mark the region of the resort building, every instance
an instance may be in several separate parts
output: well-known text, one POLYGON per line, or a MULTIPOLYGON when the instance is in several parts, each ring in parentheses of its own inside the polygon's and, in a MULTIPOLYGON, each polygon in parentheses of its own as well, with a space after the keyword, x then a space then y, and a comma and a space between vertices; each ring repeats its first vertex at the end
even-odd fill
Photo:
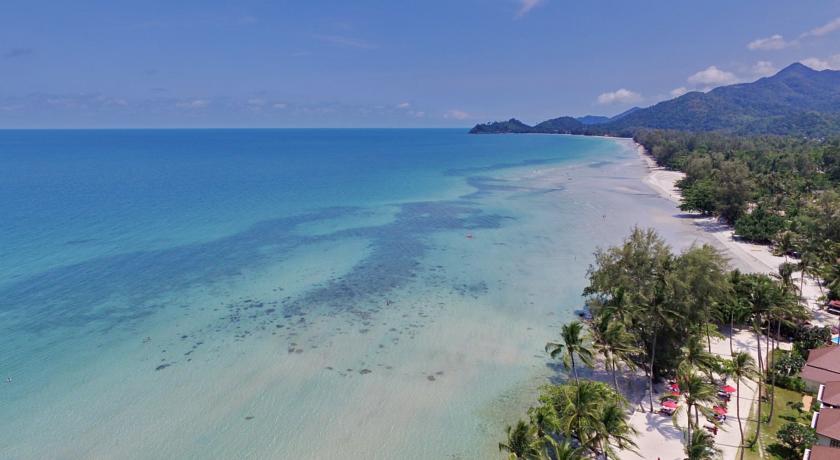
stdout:
MULTIPOLYGON (((812 420, 811 427, 815 429, 817 436, 817 441, 814 446, 826 446, 834 448, 840 448, 840 409, 834 408, 824 408, 814 414, 812 420)), ((836 456, 833 458, 840 458, 836 456)))
POLYGON ((833 382, 840 381, 840 346, 834 345, 830 345, 819 348, 810 351, 807 361, 800 374, 809 390, 817 392, 820 386, 829 382, 833 382))
POLYGON ((817 395, 817 399, 821 405, 820 407, 836 408, 840 408, 840 381, 832 381, 820 385, 817 395))
POLYGON ((803 460, 837 460, 840 456, 840 449, 824 446, 816 445, 811 448, 806 450, 803 456, 803 460))

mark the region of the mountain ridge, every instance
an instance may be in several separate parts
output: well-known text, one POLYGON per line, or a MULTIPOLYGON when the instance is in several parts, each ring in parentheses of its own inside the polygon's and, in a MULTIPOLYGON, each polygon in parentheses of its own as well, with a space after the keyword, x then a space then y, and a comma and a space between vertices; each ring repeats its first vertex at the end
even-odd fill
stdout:
POLYGON ((502 131, 506 126, 492 123, 476 125, 470 133, 518 132, 627 135, 641 129, 662 129, 688 131, 719 131, 740 134, 792 134, 813 137, 840 133, 840 71, 827 70, 819 71, 795 62, 774 75, 751 82, 718 87, 706 92, 695 91, 643 108, 634 108, 599 123, 585 123, 578 119, 562 116, 530 126, 520 122, 515 131, 502 131))

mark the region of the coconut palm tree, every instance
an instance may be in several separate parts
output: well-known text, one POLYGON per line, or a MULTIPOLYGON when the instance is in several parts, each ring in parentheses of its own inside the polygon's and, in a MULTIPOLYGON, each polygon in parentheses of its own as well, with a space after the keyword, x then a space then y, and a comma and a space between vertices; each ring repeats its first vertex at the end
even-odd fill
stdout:
POLYGON ((645 307, 645 320, 652 332, 650 346, 648 353, 649 363, 647 371, 648 375, 650 412, 654 412, 653 403, 653 382, 655 371, 654 367, 655 363, 657 340, 660 333, 669 329, 674 322, 682 317, 676 310, 670 302, 672 287, 671 281, 666 273, 657 273, 654 292, 651 298, 647 300, 645 307))
POLYGON ((623 362, 630 368, 634 367, 631 356, 641 351, 635 344, 635 336, 628 332, 625 325, 619 321, 615 321, 611 314, 603 314, 594 321, 591 328, 594 350, 603 356, 606 370, 612 372, 614 388, 619 391, 617 375, 618 369, 623 362))
POLYGON ((744 450, 744 435, 742 421, 740 414, 740 406, 741 382, 743 378, 751 379, 755 378, 758 373, 753 357, 749 354, 745 352, 739 352, 734 354, 728 366, 728 372, 734 377, 736 384, 736 393, 735 397, 736 407, 736 417, 738 421, 741 443, 740 458, 743 460, 744 450))
POLYGON ((705 430, 701 428, 695 428, 693 433, 690 437, 690 441, 685 445, 684 450, 688 460, 712 460, 721 457, 721 451, 715 447, 713 437, 705 430))
POLYGON ((710 375, 713 370, 717 367, 717 357, 713 354, 707 351, 699 336, 697 335, 691 335, 688 339, 682 349, 683 356, 679 366, 683 373, 687 373, 694 369, 698 370, 710 375))
POLYGON ((545 458, 541 440, 537 437, 535 428, 520 419, 514 426, 507 426, 507 441, 498 445, 500 451, 509 453, 509 459, 514 460, 541 460, 545 458))
POLYGON ((784 289, 790 292, 795 293, 801 290, 795 284, 793 280, 793 275, 797 268, 796 264, 786 262, 779 265, 776 273, 770 275, 774 278, 779 281, 784 289))
POLYGON ((617 459, 618 455, 613 446, 615 446, 622 450, 634 450, 637 446, 633 439, 637 432, 628 422, 625 408, 614 400, 605 404, 601 409, 600 416, 597 421, 598 425, 589 441, 590 448, 598 454, 602 454, 611 459, 617 459))
POLYGON ((567 440, 556 444, 552 448, 553 455, 550 457, 556 460, 582 460, 585 458, 583 454, 582 449, 573 447, 567 440))
POLYGON ((568 384, 554 387, 556 392, 550 398, 558 418, 557 426, 558 433, 568 438, 575 438, 583 445, 587 445, 598 429, 602 408, 605 402, 617 396, 609 386, 600 382, 585 380, 576 383, 568 384))
POLYGON ((593 367, 593 352, 588 342, 582 322, 574 321, 570 323, 563 325, 561 331, 561 342, 551 342, 547 343, 545 348, 552 358, 556 359, 557 357, 562 355, 562 363, 566 369, 571 369, 576 382, 579 382, 575 357, 576 355, 583 364, 589 367, 593 367))
MULTIPOLYGON (((689 437, 688 441, 690 444, 693 430, 699 426, 699 416, 701 413, 707 416, 711 415, 711 407, 717 400, 717 392, 715 386, 706 381, 703 375, 690 371, 679 375, 677 381, 681 391, 685 399, 685 403, 688 419, 688 428, 687 433, 689 437), (694 418, 692 421, 692 408, 694 413, 694 418)), ((676 426, 681 409, 675 412, 673 420, 676 426)))
POLYGON ((795 234, 791 231, 784 231, 778 235, 778 238, 775 242, 775 246, 774 251, 775 255, 783 255, 786 263, 788 260, 788 254, 796 250, 795 234))

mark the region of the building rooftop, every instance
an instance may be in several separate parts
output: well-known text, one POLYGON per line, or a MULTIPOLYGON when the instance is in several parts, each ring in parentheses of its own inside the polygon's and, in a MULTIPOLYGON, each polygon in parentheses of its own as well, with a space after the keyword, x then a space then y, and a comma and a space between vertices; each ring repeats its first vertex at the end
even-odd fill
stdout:
POLYGON ((822 408, 817 415, 816 413, 816 422, 814 426, 817 434, 836 440, 840 440, 840 409, 830 408, 822 408))
POLYGON ((812 447, 808 450, 802 460, 837 460, 840 456, 840 449, 836 448, 832 448, 827 446, 822 446, 816 445, 812 447))
POLYGON ((831 381, 824 383, 820 393, 819 398, 820 402, 833 406, 840 406, 840 380, 836 381, 831 381))
POLYGON ((840 346, 834 345, 830 345, 819 348, 810 351, 807 362, 801 372, 801 377, 807 380, 822 383, 833 381, 840 381, 840 346))

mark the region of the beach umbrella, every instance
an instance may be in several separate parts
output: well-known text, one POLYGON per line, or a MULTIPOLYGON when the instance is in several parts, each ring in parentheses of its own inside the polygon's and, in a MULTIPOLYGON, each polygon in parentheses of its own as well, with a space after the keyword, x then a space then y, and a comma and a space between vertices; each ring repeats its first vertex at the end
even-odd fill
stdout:
POLYGON ((727 412, 728 411, 724 408, 719 406, 712 407, 714 412, 719 415, 725 415, 727 412))
POLYGON ((664 407, 670 409, 675 409, 677 408, 677 404, 675 401, 669 400, 667 400, 662 403, 663 408, 664 407))
POLYGON ((727 393, 732 393, 736 392, 736 388, 735 388, 730 385, 725 385, 727 386, 722 387, 722 390, 727 393))

